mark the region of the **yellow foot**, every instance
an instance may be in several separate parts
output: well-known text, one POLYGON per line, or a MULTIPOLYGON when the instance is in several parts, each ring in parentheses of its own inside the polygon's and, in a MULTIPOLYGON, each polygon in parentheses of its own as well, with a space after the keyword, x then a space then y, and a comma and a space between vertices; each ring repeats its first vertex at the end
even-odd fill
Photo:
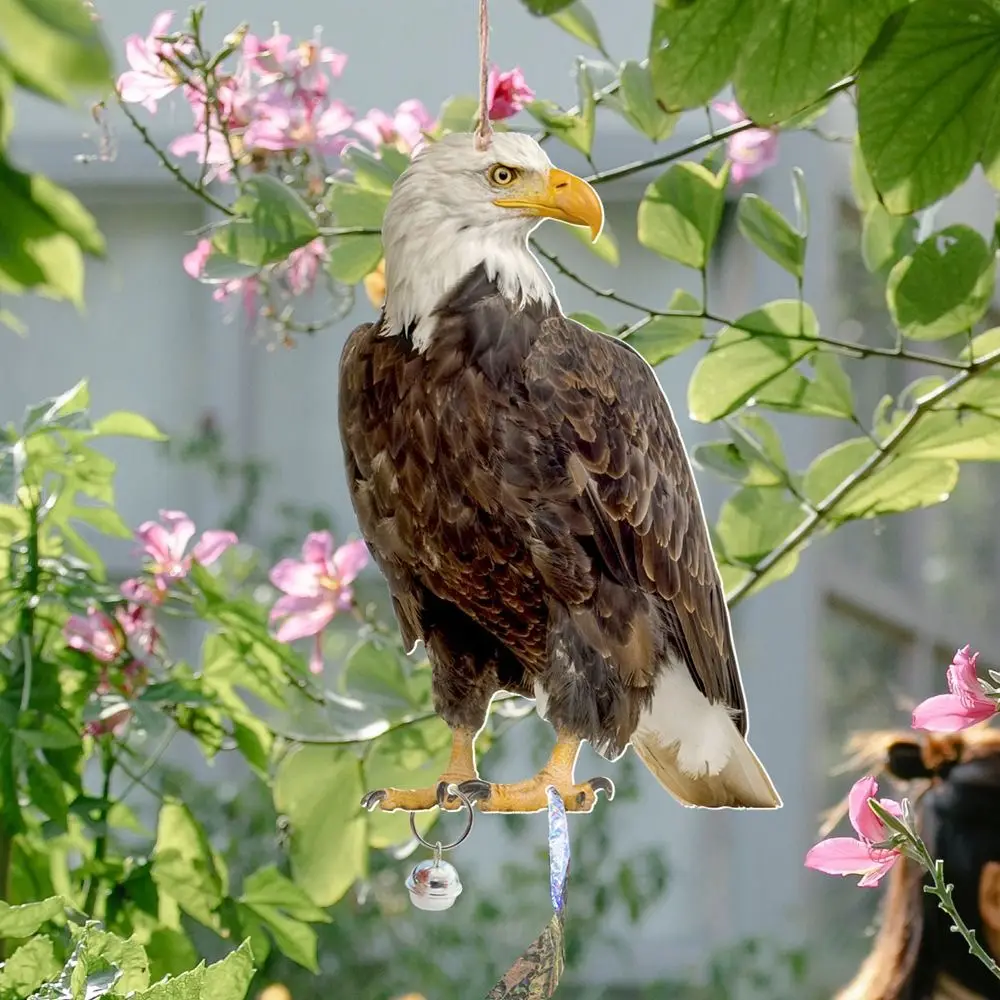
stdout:
POLYGON ((458 797, 449 795, 447 791, 449 785, 461 785, 465 783, 474 783, 478 780, 465 775, 444 775, 437 785, 418 789, 402 789, 392 788, 378 789, 368 792, 361 801, 361 806, 371 812, 377 809, 388 812, 400 810, 410 812, 428 811, 434 808, 450 811, 462 809, 462 802, 458 797))
POLYGON ((595 777, 584 782, 560 781, 543 773, 530 780, 513 784, 494 784, 481 780, 467 781, 459 786, 460 791, 476 802, 482 812, 515 813, 531 813, 545 810, 548 806, 546 789, 550 786, 555 787, 562 799, 568 812, 590 813, 596 803, 598 791, 603 791, 610 801, 614 796, 614 786, 612 781, 605 777, 595 777))

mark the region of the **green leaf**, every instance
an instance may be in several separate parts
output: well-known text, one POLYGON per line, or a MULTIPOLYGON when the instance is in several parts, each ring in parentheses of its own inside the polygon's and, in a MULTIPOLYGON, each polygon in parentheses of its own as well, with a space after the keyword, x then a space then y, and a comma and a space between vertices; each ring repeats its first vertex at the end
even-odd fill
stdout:
POLYGON ((106 92, 111 88, 111 61, 100 32, 100 25, 79 0, 4 0, 0 7, 0 39, 3 55, 22 84, 55 101, 70 103, 75 91, 106 92))
POLYGON ((947 4, 922 0, 907 7, 895 29, 876 47, 860 72, 858 86, 860 143, 871 178, 887 209, 894 214, 909 213, 934 203, 963 182, 979 159, 990 177, 1000 165, 1000 122, 994 112, 1000 97, 1000 7, 986 0, 948 0, 947 4))
POLYGON ((694 296, 683 290, 676 290, 667 309, 690 311, 693 316, 652 316, 632 329, 623 339, 643 356, 647 363, 654 367, 669 358, 678 355, 704 337, 704 321, 700 314, 702 305, 694 296))
POLYGON ((257 267, 285 261, 292 252, 317 238, 319 233, 312 211, 303 198, 289 185, 269 174, 257 174, 243 183, 242 192, 232 207, 239 217, 216 230, 212 238, 213 248, 241 264, 257 267))
POLYGON ((953 225, 935 233, 919 245, 913 255, 900 260, 893 268, 887 281, 886 296, 895 323, 905 336, 918 340, 937 340, 967 330, 983 316, 992 297, 996 273, 995 255, 976 231, 964 225, 953 225))
POLYGON ((711 422, 737 409, 813 350, 818 330, 817 320, 810 306, 797 300, 778 300, 742 317, 719 333, 710 350, 696 367, 688 387, 688 405, 692 418, 701 422, 711 422))
POLYGON ((317 907, 302 889, 271 866, 255 873, 247 878, 239 903, 248 909, 270 933, 281 952, 310 971, 317 972, 317 936, 305 921, 329 923, 331 919, 325 911, 317 907))
POLYGON ((446 132, 467 132, 473 129, 478 113, 478 99, 470 95, 463 95, 450 98, 443 103, 438 119, 440 128, 446 132))
POLYGON ((85 425, 86 413, 90 404, 89 389, 87 379, 82 379, 68 390, 56 397, 52 397, 27 407, 22 424, 22 433, 25 437, 52 427, 71 428, 75 429, 85 425))
POLYGON ((641 244, 667 258, 698 269, 706 266, 719 228, 725 201, 725 190, 729 174, 728 162, 719 174, 714 174, 703 166, 689 161, 683 161, 672 166, 647 188, 638 213, 638 239, 641 244))
POLYGON ((384 146, 379 156, 360 146, 351 146, 341 154, 342 164, 353 172, 354 182, 363 188, 389 195, 395 182, 409 163, 409 157, 390 146, 384 146))
POLYGON ((365 872, 367 860, 366 820, 360 805, 363 792, 360 762, 350 749, 333 746, 309 745, 293 750, 282 762, 275 777, 274 796, 276 810, 288 818, 290 829, 290 857, 293 876, 318 906, 328 906, 338 901, 365 872))
POLYGON ((758 4, 752 30, 741 49, 734 82, 737 100, 754 122, 769 125, 788 118, 822 97, 827 89, 857 69, 890 14, 909 0, 782 0, 758 4))
MULTIPOLYGON (((953 461, 927 461, 898 456, 889 459, 838 502, 829 516, 838 521, 871 517, 929 506, 946 500, 957 482, 959 465, 953 461)), ((820 455, 810 466, 805 475, 803 485, 806 496, 814 504, 821 504, 848 479, 857 475, 875 453, 875 446, 868 438, 854 438, 837 445, 820 455)))
POLYGON ((47 937, 34 937, 17 949, 0 968, 0 997, 9 998, 17 998, 29 996, 44 983, 58 977, 62 967, 55 957, 53 942, 47 937))
POLYGON ((43 900, 13 906, 0 900, 0 937, 17 939, 30 937, 39 931, 43 925, 58 918, 63 918, 67 905, 66 900, 59 895, 43 900))
POLYGON ((565 143, 585 156, 591 156, 595 128, 596 106, 590 74, 584 61, 579 59, 577 66, 577 81, 580 111, 573 115, 561 109, 551 101, 536 100, 526 105, 525 109, 551 133, 565 143))
MULTIPOLYGON (((367 758, 364 771, 366 784, 371 788, 400 787, 426 787, 436 785, 449 760, 452 742, 450 731, 439 718, 431 718, 393 730, 375 739, 367 758)), ((406 843, 411 837, 408 818, 405 814, 376 812, 369 817, 369 845, 374 848, 386 848, 406 843)), ((436 819, 436 812, 417 814, 416 821, 418 830, 424 835, 436 819)))
POLYGON ((567 318, 583 325, 592 330, 606 335, 611 333, 610 329, 601 318, 591 313, 583 311, 580 311, 568 314, 567 318))
POLYGON ((122 436, 154 441, 166 441, 169 437, 158 429, 148 418, 136 413, 125 411, 115 411, 95 421, 93 425, 93 432, 95 436, 122 436))
POLYGON ((560 10, 550 15, 552 22, 583 43, 599 51, 604 52, 603 42, 597 22, 594 16, 583 0, 573 0, 560 10))
POLYGON ((67 814, 67 801, 63 782, 56 770, 33 756, 28 758, 26 767, 29 796, 33 805, 39 809, 61 829, 65 829, 67 814))
POLYGON ((131 1000, 244 1000, 255 971, 251 949, 248 942, 244 942, 238 949, 219 962, 207 967, 203 963, 192 970, 158 983, 147 989, 132 995, 131 1000))
POLYGON ((398 717, 420 707, 414 700, 402 662, 394 647, 386 643, 369 640, 360 643, 353 648, 348 656, 343 676, 344 690, 367 705, 375 707, 389 718, 398 717))
POLYGON ((620 74, 620 93, 622 113, 633 126, 655 142, 665 139, 672 133, 680 116, 666 112, 657 101, 649 68, 635 61, 627 61, 622 66, 620 74))
POLYGON ((691 4, 657 7, 654 16, 650 66, 656 96, 667 111, 679 111, 705 104, 722 89, 731 76, 757 16, 756 0, 696 0, 691 4))
POLYGON ((875 202, 868 210, 864 218, 862 233, 862 255, 865 266, 870 272, 879 273, 889 270, 902 258, 915 250, 918 225, 917 220, 911 216, 892 216, 880 203, 875 202))
POLYGON ((809 232, 810 214, 808 196, 804 174, 801 168, 797 167, 792 168, 793 198, 796 211, 798 232, 802 235, 803 239, 807 240, 809 232))
POLYGON ((798 502, 789 496, 783 488, 771 487, 741 488, 722 505, 715 529, 730 560, 752 565, 766 556, 790 535, 806 517, 806 513, 798 502))
POLYGON ((113 933, 101 930, 93 925, 86 925, 79 934, 83 946, 82 961, 88 973, 103 971, 104 965, 110 965, 115 972, 114 992, 125 997, 135 991, 143 991, 150 985, 149 964, 145 950, 134 937, 126 940, 113 933))
POLYGON ((880 205, 879 197, 865 163, 861 149, 859 137, 856 136, 852 148, 850 172, 852 192, 856 206, 861 213, 865 214, 876 205, 880 205))
POLYGON ((787 271, 800 280, 803 278, 805 258, 805 237, 795 230, 773 206, 755 194, 745 194, 740 200, 737 213, 737 224, 743 236, 787 271))
MULTIPOLYGON (((388 200, 388 194, 367 189, 354 184, 334 182, 327 196, 327 201, 338 227, 380 228, 388 200)), ((380 235, 342 235, 331 248, 327 270, 335 279, 348 284, 356 284, 377 267, 382 258, 382 244, 380 235)))
POLYGON ((559 12, 572 4, 575 0, 522 0, 522 2, 529 12, 537 16, 550 16, 559 12))
POLYGON ((83 253, 97 246, 100 236, 95 227, 91 234, 81 228, 80 219, 87 214, 75 198, 40 175, 27 174, 13 168, 0 155, 0 201, 4 206, 5 230, 0 232, 0 290, 16 293, 29 289, 51 298, 70 301, 79 308, 83 300, 83 253))
POLYGON ((736 443, 729 441, 715 441, 696 446, 692 457, 698 467, 711 471, 723 478, 747 486, 781 486, 783 478, 764 462, 748 460, 742 453, 736 443))
POLYGON ((970 413, 954 409, 924 414, 914 428, 899 444, 896 450, 898 455, 924 459, 953 459, 959 461, 1000 461, 1000 414, 981 413, 970 413))
POLYGON ((850 381, 837 357, 829 352, 812 355, 810 362, 814 370, 814 377, 810 379, 800 371, 791 369, 772 381, 755 396, 755 403, 773 410, 795 412, 804 415, 841 418, 851 420, 854 414, 854 404, 850 381))
POLYGON ((569 233, 603 261, 613 267, 617 267, 620 262, 620 252, 618 242, 606 221, 603 229, 597 240, 593 242, 590 230, 585 227, 572 225, 565 227, 569 233))
POLYGON ((779 435, 767 420, 756 414, 745 413, 730 421, 729 425, 733 440, 729 442, 713 442, 698 446, 694 453, 694 459, 702 468, 710 469, 722 477, 746 486, 783 486, 791 480, 779 435))
POLYGON ((208 927, 216 928, 220 925, 217 911, 225 896, 225 881, 219 870, 206 833, 185 804, 173 799, 166 799, 160 810, 152 872, 153 878, 161 892, 172 898, 192 917, 208 927))

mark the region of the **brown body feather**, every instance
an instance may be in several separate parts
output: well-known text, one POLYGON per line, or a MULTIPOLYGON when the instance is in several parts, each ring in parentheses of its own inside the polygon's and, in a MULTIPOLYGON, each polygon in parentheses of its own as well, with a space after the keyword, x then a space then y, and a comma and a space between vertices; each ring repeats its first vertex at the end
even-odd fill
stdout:
POLYGON ((654 682, 669 662, 685 664, 699 692, 728 707, 740 734, 746 733, 746 707, 730 634, 728 613, 695 483, 673 416, 651 368, 628 346, 571 322, 555 309, 510 306, 479 267, 440 306, 434 335, 424 353, 417 353, 406 336, 380 336, 377 323, 357 327, 347 340, 340 368, 340 420, 349 487, 362 531, 389 585, 406 644, 425 641, 433 664, 435 708, 450 725, 482 726, 491 696, 503 688, 533 697, 539 683, 547 695, 547 719, 613 758, 623 753, 652 697, 654 682))

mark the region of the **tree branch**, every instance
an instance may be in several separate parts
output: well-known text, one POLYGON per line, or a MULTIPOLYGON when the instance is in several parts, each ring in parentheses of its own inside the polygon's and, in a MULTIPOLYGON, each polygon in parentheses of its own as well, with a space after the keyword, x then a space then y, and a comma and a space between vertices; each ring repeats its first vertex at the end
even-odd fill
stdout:
POLYGON ((172 162, 152 138, 148 130, 143 126, 129 106, 119 97, 118 102, 119 106, 137 132, 146 146, 155 154, 162 166, 166 168, 179 183, 193 194, 224 215, 231 217, 235 215, 232 209, 216 199, 201 186, 190 180, 177 165, 172 162))
POLYGON ((1000 360, 1000 349, 972 363, 936 390, 923 397, 907 416, 861 467, 827 496, 786 539, 750 569, 750 575, 727 596, 728 606, 733 607, 748 594, 752 587, 782 559, 802 547, 818 529, 826 517, 833 512, 838 504, 850 495, 893 457, 901 442, 918 426, 925 415, 934 411, 935 406, 977 377, 997 365, 1000 360))

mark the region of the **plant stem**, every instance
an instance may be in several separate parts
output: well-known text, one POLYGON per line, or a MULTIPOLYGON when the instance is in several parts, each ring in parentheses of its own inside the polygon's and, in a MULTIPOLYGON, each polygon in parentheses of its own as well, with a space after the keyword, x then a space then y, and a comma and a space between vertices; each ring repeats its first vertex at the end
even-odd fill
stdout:
MULTIPOLYGON (((101 759, 103 776, 101 795, 100 820, 100 833, 95 840, 93 863, 97 868, 105 862, 108 846, 108 839, 107 823, 110 806, 111 781, 116 762, 112 742, 108 739, 103 742, 101 759)), ((97 904, 102 882, 100 875, 95 871, 90 878, 83 909, 89 918, 96 918, 95 909, 97 904)))
POLYGON ((149 132, 139 121, 127 104, 119 98, 118 103, 123 112, 140 136, 143 142, 156 156, 159 161, 180 184, 211 207, 225 215, 231 217, 235 214, 231 209, 213 197, 205 188, 189 179, 169 158, 159 147, 152 138, 149 132))
POLYGON ((900 444, 919 424, 927 413, 933 411, 936 405, 977 377, 995 366, 1000 360, 1000 350, 996 350, 972 363, 936 390, 923 397, 890 435, 877 448, 867 461, 852 475, 846 479, 825 498, 786 539, 760 560, 750 570, 750 575, 727 596, 728 606, 733 607, 749 593, 750 589, 784 557, 797 550, 815 533, 829 514, 845 499, 883 467, 896 453, 900 444))

